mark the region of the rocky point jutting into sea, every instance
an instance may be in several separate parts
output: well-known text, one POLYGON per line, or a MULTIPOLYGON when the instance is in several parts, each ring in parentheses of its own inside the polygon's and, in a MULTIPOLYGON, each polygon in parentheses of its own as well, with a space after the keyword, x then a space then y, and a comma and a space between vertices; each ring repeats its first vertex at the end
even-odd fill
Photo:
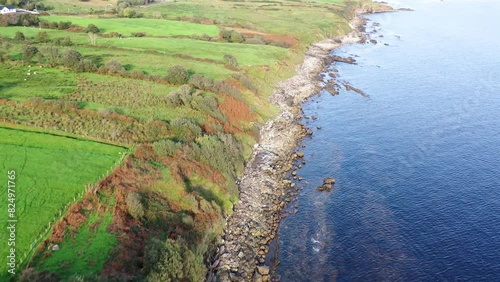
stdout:
POLYGON ((226 231, 213 264, 217 271, 218 281, 270 281, 269 267, 264 265, 266 256, 269 250, 268 244, 273 240, 284 208, 290 195, 294 196, 293 192, 295 188, 291 181, 284 179, 285 174, 292 169, 292 162, 301 157, 302 153, 294 152, 300 139, 314 132, 296 121, 300 118, 302 103, 317 92, 321 85, 321 80, 317 76, 330 63, 335 60, 329 52, 343 44, 355 43, 361 40, 365 40, 363 29, 364 20, 360 14, 391 11, 389 6, 363 6, 358 9, 356 15, 350 22, 351 32, 343 37, 325 40, 311 45, 305 55, 304 61, 297 68, 297 74, 291 78, 278 84, 270 100, 281 109, 281 113, 273 120, 266 123, 261 129, 259 143, 254 146, 253 152, 247 163, 244 174, 239 182, 239 201, 234 208, 234 212, 228 219, 226 231))

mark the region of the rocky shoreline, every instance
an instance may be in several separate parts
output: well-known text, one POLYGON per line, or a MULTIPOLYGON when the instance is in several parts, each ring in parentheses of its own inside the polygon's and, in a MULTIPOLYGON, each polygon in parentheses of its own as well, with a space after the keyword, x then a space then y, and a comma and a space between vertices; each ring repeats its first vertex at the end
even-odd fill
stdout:
POLYGON ((364 39, 362 14, 369 13, 390 11, 390 7, 382 6, 374 9, 374 5, 358 8, 357 15, 350 23, 352 31, 341 39, 329 39, 311 45, 305 55, 304 62, 297 67, 297 74, 293 77, 278 84, 278 88, 271 97, 271 102, 277 105, 282 111, 275 119, 266 123, 260 131, 261 135, 260 143, 255 145, 252 154, 247 163, 244 174, 239 184, 240 198, 234 208, 234 212, 228 219, 226 231, 212 267, 217 269, 217 281, 270 281, 269 267, 264 265, 265 258, 269 250, 268 245, 275 237, 279 222, 282 217, 282 211, 290 197, 296 195, 293 184, 288 180, 284 179, 286 173, 290 171, 294 160, 302 157, 301 153, 294 153, 299 141, 308 134, 312 134, 312 130, 297 122, 300 117, 302 103, 321 89, 321 81, 317 75, 331 63, 330 51, 344 44, 354 43, 364 39))

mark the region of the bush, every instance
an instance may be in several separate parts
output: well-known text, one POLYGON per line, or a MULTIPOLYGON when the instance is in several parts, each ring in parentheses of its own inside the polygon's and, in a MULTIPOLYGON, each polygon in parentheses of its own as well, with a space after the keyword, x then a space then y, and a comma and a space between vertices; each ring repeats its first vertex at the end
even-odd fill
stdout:
POLYGON ((188 73, 187 69, 182 66, 178 65, 175 65, 168 68, 167 74, 165 78, 166 81, 172 84, 181 85, 187 83, 188 79, 188 73))
POLYGON ((21 273, 18 279, 18 281, 23 282, 36 282, 40 281, 49 282, 55 282, 59 281, 59 280, 55 274, 51 272, 47 271, 39 272, 34 269, 34 268, 30 267, 25 269, 21 272, 21 273))
POLYGON ((58 29, 59 26, 57 22, 50 22, 49 24, 49 28, 52 29, 58 29))
POLYGON ((210 166, 222 172, 226 175, 234 177, 238 174, 237 173, 243 170, 242 146, 231 134, 219 134, 217 135, 204 136, 196 139, 196 143, 194 143, 189 154, 189 156, 210 166))
POLYGON ((137 12, 135 11, 136 10, 130 7, 128 7, 123 10, 123 16, 128 18, 132 18, 137 17, 137 12))
POLYGON ((235 67, 238 66, 237 60, 233 55, 229 54, 225 54, 224 57, 223 56, 225 62, 230 65, 235 67))
POLYGON ((180 144, 168 139, 166 140, 161 140, 153 143, 153 149, 156 154, 162 156, 173 156, 181 146, 180 144))
POLYGON ((150 282, 179 281, 203 281, 205 276, 206 270, 203 263, 203 259, 202 255, 197 255, 187 247, 187 243, 181 239, 177 240, 168 239, 164 242, 155 238, 153 238, 146 247, 145 254, 145 263, 146 269, 149 273, 145 281, 150 282))
POLYGON ((27 14, 3 14, 5 15, 0 15, 0 26, 37 26, 39 23, 39 19, 37 15, 27 14))
POLYGON ((202 129, 193 121, 189 119, 185 118, 179 118, 172 121, 171 121, 170 125, 172 130, 181 140, 186 141, 193 140, 197 138, 198 137, 202 136, 202 129))
POLYGON ((129 71, 127 74, 128 77, 136 79, 144 79, 145 77, 145 75, 143 71, 136 69, 129 71))
POLYGON ((35 36, 35 41, 42 43, 46 43, 50 41, 49 34, 47 32, 43 31, 42 32, 38 32, 35 36))
POLYGON ((234 30, 222 30, 219 35, 221 39, 226 41, 228 42, 241 43, 245 41, 245 38, 238 32, 234 30))
POLYGON ((60 56, 59 49, 53 46, 45 46, 40 49, 40 52, 46 60, 50 67, 54 67, 58 65, 60 60, 60 56))
POLYGON ((53 40, 54 45, 63 46, 72 46, 73 44, 70 37, 59 37, 53 40))
POLYGON ((90 32, 92 33, 96 33, 96 34, 100 32, 100 30, 97 26, 93 24, 89 24, 86 29, 87 34, 88 33, 90 32))
POLYGON ((128 211, 131 216, 135 219, 141 219, 144 215, 144 208, 141 201, 141 197, 139 194, 134 192, 130 192, 127 196, 126 201, 128 211))
POLYGON ((124 67, 123 67, 119 61, 115 60, 111 60, 107 62, 104 67, 104 72, 108 74, 123 74, 125 71, 124 67))
POLYGON ((15 34, 14 40, 19 41, 24 41, 25 39, 25 37, 23 33, 18 31, 15 34))
POLYGON ((213 88, 213 83, 214 85, 213 79, 196 74, 195 74, 191 76, 188 82, 189 84, 190 85, 198 89, 209 91, 213 88))
POLYGON ((145 32, 133 32, 130 34, 134 37, 146 37, 147 33, 145 32))
POLYGON ((81 72, 94 72, 98 69, 97 68, 93 62, 91 60, 87 59, 82 59, 76 68, 76 71, 81 72))
POLYGON ((34 56, 38 53, 38 49, 34 46, 33 46, 28 45, 23 47, 22 56, 22 60, 27 63, 31 63, 34 56))
POLYGON ((78 67, 83 57, 82 54, 75 50, 71 49, 67 49, 63 52, 62 57, 62 64, 67 67, 72 68, 74 69, 78 67))
POLYGON ((65 21, 60 21, 58 24, 58 29, 63 30, 70 28, 72 24, 73 23, 69 21, 63 22, 65 21))

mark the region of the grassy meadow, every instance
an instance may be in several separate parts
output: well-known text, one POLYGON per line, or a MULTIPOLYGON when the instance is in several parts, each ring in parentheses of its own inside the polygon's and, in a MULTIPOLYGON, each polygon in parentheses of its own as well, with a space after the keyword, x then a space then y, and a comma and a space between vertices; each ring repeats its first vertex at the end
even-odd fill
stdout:
POLYGON ((129 36, 134 32, 144 32, 149 36, 182 36, 201 35, 205 34, 211 36, 218 36, 219 30, 217 26, 200 24, 170 20, 165 20, 142 18, 108 18, 67 16, 48 16, 39 18, 42 21, 55 22, 66 21, 70 21, 74 24, 79 26, 86 27, 90 24, 94 24, 99 28, 101 33, 107 33, 116 32, 124 35, 125 36, 129 36))
MULTIPOLYGON (((16 219, 18 220, 16 240, 16 247, 18 258, 30 252, 47 234, 45 232, 50 223, 54 224, 54 219, 58 219, 65 206, 75 201, 76 197, 85 191, 85 185, 94 183, 111 170, 117 163, 126 150, 123 148, 90 141, 80 140, 64 136, 60 136, 38 132, 31 132, 21 128, 10 128, 0 127, 0 152, 2 160, 0 166, 3 173, 2 179, 6 182, 6 170, 15 170, 17 175, 16 182, 16 219)), ((6 256, 1 256, 2 273, 6 273, 6 256)), ((0 233, 3 238, 8 237, 7 230, 3 227, 0 233)), ((0 193, 1 199, 8 199, 5 188, 0 193)), ((7 218, 7 213, 2 213, 1 218, 4 223, 7 218)))

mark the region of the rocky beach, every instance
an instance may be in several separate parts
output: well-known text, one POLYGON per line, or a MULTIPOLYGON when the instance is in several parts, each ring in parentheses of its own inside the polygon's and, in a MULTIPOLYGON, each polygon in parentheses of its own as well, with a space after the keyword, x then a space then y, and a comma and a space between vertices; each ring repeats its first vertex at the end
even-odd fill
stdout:
MULTIPOLYGON (((297 188, 290 180, 285 179, 285 175, 293 168, 293 161, 302 158, 303 154, 296 152, 297 144, 304 136, 313 134, 312 130, 299 123, 302 103, 318 92, 324 82, 319 75, 333 61, 352 61, 348 58, 331 57, 331 51, 341 45, 354 43, 366 40, 363 26, 365 22, 361 14, 391 11, 389 6, 363 6, 357 9, 356 15, 350 22, 351 32, 341 38, 328 39, 311 45, 307 51, 303 62, 297 67, 296 75, 289 79, 278 84, 270 100, 281 109, 281 113, 273 120, 266 123, 260 131, 260 142, 254 146, 253 152, 246 165, 244 174, 240 180, 239 187, 240 194, 239 201, 234 208, 234 213, 228 218, 226 230, 212 265, 217 271, 217 281, 271 281, 269 266, 264 265, 266 256, 269 251, 269 244, 275 237, 280 219, 284 216, 282 212, 287 203, 295 197, 297 188)), ((302 166, 306 162, 302 160, 302 166)))

